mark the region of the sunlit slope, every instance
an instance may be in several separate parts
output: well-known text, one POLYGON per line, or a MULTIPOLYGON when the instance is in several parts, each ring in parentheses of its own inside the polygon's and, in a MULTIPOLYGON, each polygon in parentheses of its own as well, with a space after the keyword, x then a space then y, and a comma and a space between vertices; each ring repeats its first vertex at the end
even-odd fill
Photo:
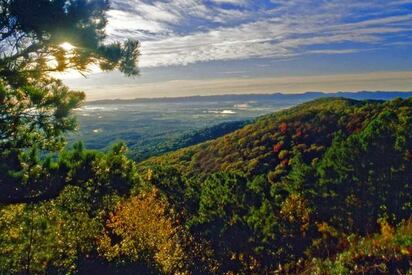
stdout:
POLYGON ((387 104, 380 101, 359 101, 341 98, 325 98, 305 103, 284 111, 277 112, 257 119, 255 123, 250 124, 241 129, 214 140, 186 148, 151 159, 142 164, 146 165, 159 164, 173 166, 188 175, 204 175, 218 171, 241 171, 250 175, 268 173, 268 177, 274 181, 288 171, 290 159, 299 151, 306 158, 314 160, 322 156, 338 132, 346 136, 361 129, 374 117, 384 109, 387 104))

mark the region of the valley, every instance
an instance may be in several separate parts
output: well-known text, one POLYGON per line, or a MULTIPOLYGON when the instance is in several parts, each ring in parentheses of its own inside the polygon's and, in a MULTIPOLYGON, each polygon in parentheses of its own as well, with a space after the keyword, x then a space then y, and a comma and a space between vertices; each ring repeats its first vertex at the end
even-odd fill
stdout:
POLYGON ((133 159, 140 161, 152 156, 171 151, 218 137, 240 128, 246 124, 261 116, 287 108, 313 99, 325 97, 344 97, 358 99, 388 100, 398 97, 405 98, 412 95, 412 93, 402 92, 358 92, 356 93, 338 93, 272 94, 211 96, 195 97, 143 99, 127 100, 108 100, 87 102, 81 107, 75 110, 75 114, 79 123, 78 130, 68 136, 69 144, 82 139, 87 148, 102 150, 109 148, 114 142, 123 141, 129 148, 130 154, 133 159), (201 138, 202 132, 210 132, 201 138))

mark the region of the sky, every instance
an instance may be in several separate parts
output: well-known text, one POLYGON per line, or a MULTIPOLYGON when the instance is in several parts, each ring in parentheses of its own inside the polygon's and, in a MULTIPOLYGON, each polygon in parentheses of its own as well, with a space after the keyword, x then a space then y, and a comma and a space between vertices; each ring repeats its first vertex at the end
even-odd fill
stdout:
POLYGON ((86 78, 76 73, 68 73, 60 76, 71 88, 86 91, 87 100, 125 98, 168 97, 198 95, 254 93, 300 93, 308 91, 320 91, 327 92, 367 90, 412 91, 412 0, 219 0, 111 0, 111 9, 107 12, 108 22, 106 30, 110 40, 138 39, 141 43, 140 75, 129 79, 117 72, 106 73, 91 71, 86 78))

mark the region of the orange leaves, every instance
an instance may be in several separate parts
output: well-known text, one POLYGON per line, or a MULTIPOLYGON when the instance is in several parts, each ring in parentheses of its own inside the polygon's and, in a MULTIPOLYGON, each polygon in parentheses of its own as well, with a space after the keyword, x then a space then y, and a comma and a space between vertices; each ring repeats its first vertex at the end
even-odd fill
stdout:
POLYGON ((301 130, 300 128, 296 130, 295 137, 298 138, 302 137, 303 133, 302 128, 301 130))
POLYGON ((282 142, 279 142, 275 145, 274 145, 273 149, 274 153, 279 153, 281 151, 283 144, 282 142))
POLYGON ((282 134, 286 134, 286 133, 288 129, 288 125, 284 122, 282 122, 279 126, 279 130, 281 133, 282 134))

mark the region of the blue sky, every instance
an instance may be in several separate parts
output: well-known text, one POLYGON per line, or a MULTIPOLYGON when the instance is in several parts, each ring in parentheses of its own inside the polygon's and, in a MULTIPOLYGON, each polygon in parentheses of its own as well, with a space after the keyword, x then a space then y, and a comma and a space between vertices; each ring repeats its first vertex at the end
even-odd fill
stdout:
POLYGON ((111 40, 136 39, 141 40, 140 77, 128 79, 115 72, 109 73, 91 73, 87 79, 77 76, 65 76, 67 83, 72 87, 85 90, 89 99, 198 95, 230 93, 293 92, 318 90, 327 92, 365 90, 412 90, 412 0, 371 0, 367 1, 343 0, 187 0, 152 1, 139 0, 112 0, 107 31, 111 40))

